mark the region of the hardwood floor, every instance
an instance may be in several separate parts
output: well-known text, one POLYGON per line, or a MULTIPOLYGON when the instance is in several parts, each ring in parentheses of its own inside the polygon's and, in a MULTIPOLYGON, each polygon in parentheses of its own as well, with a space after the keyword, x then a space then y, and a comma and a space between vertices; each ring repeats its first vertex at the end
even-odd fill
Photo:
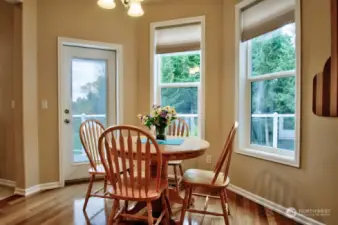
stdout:
POLYGON ((0 200, 4 199, 12 195, 13 195, 14 191, 13 188, 6 187, 4 186, 0 186, 0 200))
MULTIPOLYGON (((0 201, 0 225, 80 225, 84 224, 101 225, 105 225, 110 211, 112 201, 95 198, 91 198, 89 201, 86 214, 83 213, 82 208, 87 184, 79 184, 77 185, 72 185, 62 189, 48 191, 26 198, 15 196, 8 198, 10 199, 0 201)), ((231 225, 295 225, 296 223, 253 202, 233 193, 229 192, 231 214, 230 219, 231 225)), ((195 225, 199 224, 208 225, 219 225, 224 224, 224 220, 220 217, 204 216, 196 214, 186 214, 184 225, 195 225)), ((220 203, 215 202, 209 206, 208 210, 221 211, 220 203)), ((179 205, 173 205, 173 212, 178 219, 180 214, 180 209, 179 205)), ((203 208, 203 203, 202 199, 195 199, 195 207, 203 208)), ((140 222, 135 222, 127 224, 143 224, 140 222)), ((97 182, 95 185, 101 184, 97 182)))

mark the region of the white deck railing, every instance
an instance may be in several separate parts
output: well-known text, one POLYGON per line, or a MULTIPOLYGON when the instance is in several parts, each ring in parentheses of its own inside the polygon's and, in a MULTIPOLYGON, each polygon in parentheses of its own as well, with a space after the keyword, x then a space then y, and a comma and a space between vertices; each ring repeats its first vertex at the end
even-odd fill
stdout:
MULTIPOLYGON (((251 114, 252 118, 273 118, 273 135, 272 146, 275 148, 279 147, 278 146, 278 139, 289 140, 291 140, 295 138, 295 130, 287 129, 284 128, 284 118, 293 118, 296 116, 293 114, 282 114, 274 113, 272 114, 251 114)), ((76 115, 72 115, 73 118, 79 118, 81 119, 81 123, 88 119, 102 118, 106 118, 106 114, 80 114, 76 115)), ((198 114, 177 114, 178 117, 186 119, 189 125, 191 130, 193 130, 196 126, 194 119, 198 117, 198 114)), ((266 133, 266 141, 269 142, 268 133, 269 129, 268 131, 267 122, 265 127, 266 133)))
MULTIPOLYGON (((279 147, 278 146, 278 136, 279 138, 280 139, 294 139, 295 137, 295 130, 284 129, 284 118, 294 118, 295 116, 295 114, 282 114, 274 113, 272 114, 252 114, 252 118, 273 118, 273 141, 272 146, 275 148, 279 147)), ((265 126, 265 130, 268 130, 267 126, 266 128, 265 126)), ((268 141, 268 139, 266 136, 266 140, 268 141)))
MULTIPOLYGON (((194 130, 197 125, 194 119, 198 117, 198 114, 177 114, 178 117, 183 119, 184 118, 189 125, 190 129, 193 130, 194 130)), ((73 118, 79 118, 81 119, 81 123, 87 120, 88 119, 102 118, 106 118, 106 115, 104 114, 80 114, 76 115, 72 115, 73 118)))
MULTIPOLYGON (((104 114, 79 114, 77 115, 72 115, 73 118, 81 118, 81 122, 83 122, 87 119, 98 118, 104 118, 107 116, 104 114)), ((177 117, 184 118, 197 118, 198 116, 198 114, 177 114, 177 117)))
POLYGON ((77 115, 72 115, 73 118, 81 118, 81 123, 85 121, 86 121, 86 119, 100 118, 104 118, 107 116, 104 114, 81 114, 77 115))

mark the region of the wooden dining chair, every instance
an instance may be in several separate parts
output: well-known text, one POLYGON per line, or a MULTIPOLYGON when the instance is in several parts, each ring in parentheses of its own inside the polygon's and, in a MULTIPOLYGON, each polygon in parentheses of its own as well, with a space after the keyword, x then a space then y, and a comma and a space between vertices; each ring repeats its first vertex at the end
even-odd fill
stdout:
POLYGON ((132 126, 114 126, 106 130, 101 136, 99 140, 99 149, 100 157, 104 167, 107 172, 109 181, 112 185, 112 190, 108 193, 114 201, 108 221, 110 225, 121 217, 140 220, 146 220, 150 224, 154 224, 158 225, 163 219, 169 220, 169 213, 165 198, 165 191, 168 185, 168 181, 161 178, 162 160, 162 153, 156 141, 149 132, 143 131, 142 129, 132 126), (137 201, 146 202, 147 210, 147 216, 136 215, 128 214, 128 201, 137 201), (152 206, 151 202, 158 199, 161 199, 163 210, 158 218, 154 218, 152 214, 152 206), (120 208, 120 200, 125 201, 124 206, 120 208), (130 175, 127 171, 127 162, 130 166, 130 175), (153 167, 157 171, 152 171, 153 167))
POLYGON ((225 225, 229 225, 228 213, 230 216, 230 210, 227 197, 226 188, 230 182, 228 175, 229 168, 233 149, 233 143, 238 125, 237 121, 233 126, 228 136, 224 146, 223 150, 217 163, 215 167, 214 171, 210 171, 195 169, 190 169, 185 172, 182 181, 186 188, 186 192, 183 204, 183 208, 181 214, 181 224, 183 224, 184 218, 186 212, 206 214, 208 215, 223 216, 225 221, 225 225), (222 207, 223 212, 222 214, 214 212, 207 211, 208 203, 209 198, 220 199, 222 207), (207 198, 206 199, 203 210, 191 209, 190 208, 192 197, 192 195, 203 197, 207 198), (197 193, 192 193, 195 187, 207 188, 211 193, 219 193, 219 198, 218 196, 208 195, 197 193), (221 172, 224 166, 224 173, 221 172))
MULTIPOLYGON (((183 119, 177 118, 176 120, 172 121, 172 122, 168 127, 167 131, 167 135, 181 137, 188 137, 189 135, 189 127, 187 123, 183 119)), ((168 166, 172 166, 173 167, 175 182, 175 187, 177 192, 179 192, 179 183, 180 183, 178 179, 177 167, 179 168, 181 179, 183 176, 182 160, 176 160, 174 161, 170 161, 168 162, 168 166)))
POLYGON ((103 190, 103 193, 105 193, 107 188, 107 180, 106 173, 102 164, 100 160, 98 148, 98 142, 99 138, 105 129, 103 125, 98 121, 96 120, 85 120, 80 126, 80 139, 89 161, 90 167, 88 171, 90 175, 90 179, 83 207, 85 211, 90 197, 103 197, 104 195, 97 194, 103 190), (92 189, 96 176, 104 176, 104 186, 100 188, 92 193, 92 189))

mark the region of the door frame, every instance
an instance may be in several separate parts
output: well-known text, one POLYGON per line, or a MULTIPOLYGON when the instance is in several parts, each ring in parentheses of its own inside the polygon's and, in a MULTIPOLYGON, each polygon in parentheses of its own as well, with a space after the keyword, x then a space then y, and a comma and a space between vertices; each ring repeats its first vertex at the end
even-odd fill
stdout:
POLYGON ((62 133, 65 125, 60 121, 63 121, 63 113, 61 112, 63 105, 62 86, 65 81, 62 75, 63 71, 63 56, 64 51, 63 46, 82 47, 97 49, 116 51, 116 67, 117 65, 116 74, 116 97, 117 117, 116 124, 123 124, 123 64, 123 46, 119 44, 91 41, 80 39, 71 38, 63 37, 58 37, 58 123, 59 155, 59 186, 64 188, 65 183, 63 163, 64 159, 64 151, 66 147, 62 133))

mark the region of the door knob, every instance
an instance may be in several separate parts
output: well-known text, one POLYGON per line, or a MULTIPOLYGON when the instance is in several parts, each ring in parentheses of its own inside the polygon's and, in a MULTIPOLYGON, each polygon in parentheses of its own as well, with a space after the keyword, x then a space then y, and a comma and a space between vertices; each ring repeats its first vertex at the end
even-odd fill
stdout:
POLYGON ((63 121, 67 124, 71 123, 70 122, 70 120, 66 119, 63 121))
POLYGON ((69 114, 69 109, 65 109, 64 112, 65 114, 69 114))

